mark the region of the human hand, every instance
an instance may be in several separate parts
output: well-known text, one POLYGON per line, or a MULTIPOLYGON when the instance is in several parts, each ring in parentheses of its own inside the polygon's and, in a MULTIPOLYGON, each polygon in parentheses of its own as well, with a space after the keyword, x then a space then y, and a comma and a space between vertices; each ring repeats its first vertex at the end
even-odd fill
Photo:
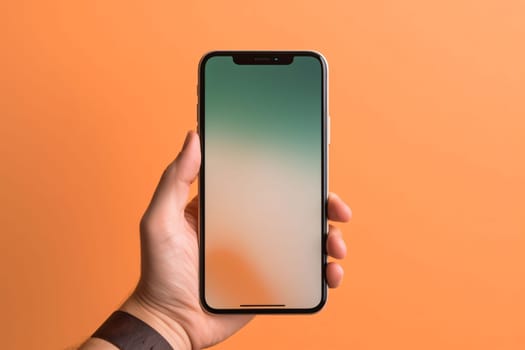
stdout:
MULTIPOLYGON (((190 186, 198 175, 201 157, 198 135, 194 132, 190 131, 178 156, 164 172, 150 204, 142 218, 140 227, 141 249, 141 276, 136 290, 120 309, 139 318, 154 328, 167 339, 175 349, 199 349, 211 346, 222 341, 237 331, 252 319, 254 315, 212 315, 203 311, 199 302, 198 269, 199 256, 197 227, 198 209, 198 197, 193 198, 187 205, 190 186)), ((330 194, 328 200, 328 218, 333 221, 347 222, 351 216, 351 211, 337 195, 330 194)), ((330 224, 327 242, 327 253, 337 259, 342 259, 346 254, 346 248, 339 229, 330 224)), ((326 277, 328 286, 332 288, 339 286, 343 276, 343 268, 336 262, 331 262, 327 265, 326 277)))

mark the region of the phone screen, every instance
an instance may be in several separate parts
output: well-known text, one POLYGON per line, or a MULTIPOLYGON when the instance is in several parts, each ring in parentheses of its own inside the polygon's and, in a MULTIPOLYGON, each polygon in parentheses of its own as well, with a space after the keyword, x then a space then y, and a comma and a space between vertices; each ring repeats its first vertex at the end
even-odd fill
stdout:
POLYGON ((200 125, 203 159, 199 189, 201 202, 201 302, 211 310, 274 309, 292 309, 301 310, 321 307, 325 299, 323 242, 325 230, 325 144, 325 63, 321 56, 312 52, 288 56, 286 64, 274 63, 280 58, 271 57, 267 64, 251 61, 234 60, 235 54, 208 55, 201 64, 200 125))

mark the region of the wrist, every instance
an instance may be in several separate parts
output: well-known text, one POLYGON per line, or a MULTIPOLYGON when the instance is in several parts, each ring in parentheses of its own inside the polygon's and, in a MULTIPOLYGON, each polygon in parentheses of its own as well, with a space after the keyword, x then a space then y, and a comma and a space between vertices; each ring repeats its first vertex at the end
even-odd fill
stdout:
POLYGON ((148 306, 147 304, 139 295, 133 294, 120 308, 120 310, 128 313, 140 319, 158 332, 170 344, 172 348, 177 350, 182 349, 192 349, 191 342, 189 337, 183 327, 176 321, 156 310, 148 306))

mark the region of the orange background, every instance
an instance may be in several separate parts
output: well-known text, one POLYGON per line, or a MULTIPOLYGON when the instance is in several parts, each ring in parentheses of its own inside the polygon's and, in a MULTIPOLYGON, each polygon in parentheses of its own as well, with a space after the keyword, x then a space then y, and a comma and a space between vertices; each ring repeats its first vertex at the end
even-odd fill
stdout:
POLYGON ((195 127, 197 61, 204 52, 215 49, 315 49, 324 53, 330 64, 330 110, 332 117, 330 186, 352 205, 355 220, 343 227, 349 248, 344 286, 330 295, 326 310, 314 316, 262 316, 216 349, 525 349, 525 6, 523 1, 419 1, 415 0, 227 2, 219 1, 4 1, 0 6, 0 71, 1 217, 0 293, 2 349, 54 349, 79 344, 124 300, 136 282, 139 270, 138 221, 164 168, 177 153, 187 129, 195 127))

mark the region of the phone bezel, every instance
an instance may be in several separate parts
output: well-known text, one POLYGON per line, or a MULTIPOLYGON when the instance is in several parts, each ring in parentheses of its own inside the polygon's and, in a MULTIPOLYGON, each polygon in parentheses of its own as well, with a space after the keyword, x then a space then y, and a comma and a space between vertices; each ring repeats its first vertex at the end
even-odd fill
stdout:
MULTIPOLYGON (((328 108, 328 63, 321 53, 314 51, 213 51, 207 53, 201 58, 198 68, 198 99, 197 116, 201 147, 201 165, 198 182, 199 200, 199 218, 198 223, 199 245, 199 297, 201 305, 205 311, 215 314, 309 314, 317 312, 323 308, 327 300, 326 267, 327 263, 326 242, 328 228, 327 223, 327 163, 328 157, 327 130, 328 108), (210 58, 220 56, 239 56, 237 55, 272 56, 303 56, 314 57, 320 62, 322 69, 322 120, 321 124, 322 132, 322 189, 321 193, 323 202, 322 209, 321 232, 322 248, 321 254, 322 268, 321 298, 318 304, 310 308, 236 308, 232 309, 214 308, 207 303, 205 292, 205 242, 204 211, 205 191, 204 186, 205 136, 204 132, 205 118, 204 114, 205 106, 205 65, 210 58)), ((267 64, 265 63, 253 63, 257 64, 267 64)))

